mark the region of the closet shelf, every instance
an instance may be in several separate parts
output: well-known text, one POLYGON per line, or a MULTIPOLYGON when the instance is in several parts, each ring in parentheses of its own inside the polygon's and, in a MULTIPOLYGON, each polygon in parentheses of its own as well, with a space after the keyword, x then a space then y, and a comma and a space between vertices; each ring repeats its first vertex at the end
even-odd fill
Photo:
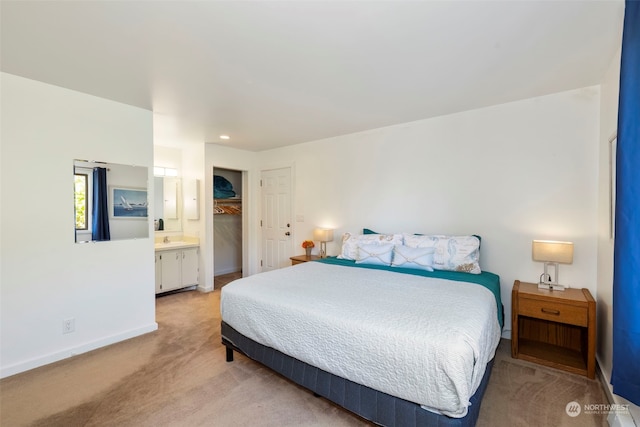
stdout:
POLYGON ((214 215, 242 215, 242 199, 214 199, 214 215))

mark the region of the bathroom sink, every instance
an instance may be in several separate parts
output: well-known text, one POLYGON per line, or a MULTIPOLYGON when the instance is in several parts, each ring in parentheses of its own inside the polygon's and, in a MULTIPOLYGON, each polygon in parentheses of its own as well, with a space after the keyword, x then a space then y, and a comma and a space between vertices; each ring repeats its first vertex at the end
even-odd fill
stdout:
POLYGON ((163 242, 155 243, 155 250, 170 249, 189 247, 193 247, 198 246, 198 244, 190 242, 182 241, 172 241, 165 243, 163 242))

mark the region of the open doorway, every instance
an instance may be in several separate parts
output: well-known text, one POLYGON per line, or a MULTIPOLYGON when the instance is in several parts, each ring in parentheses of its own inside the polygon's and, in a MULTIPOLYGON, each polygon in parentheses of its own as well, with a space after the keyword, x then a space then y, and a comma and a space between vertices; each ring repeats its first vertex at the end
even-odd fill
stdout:
POLYGON ((223 284, 233 279, 242 277, 243 255, 243 223, 242 219, 243 205, 242 197, 243 185, 243 175, 242 171, 213 167, 213 174, 214 203, 213 210, 214 272, 214 288, 219 289, 223 284))

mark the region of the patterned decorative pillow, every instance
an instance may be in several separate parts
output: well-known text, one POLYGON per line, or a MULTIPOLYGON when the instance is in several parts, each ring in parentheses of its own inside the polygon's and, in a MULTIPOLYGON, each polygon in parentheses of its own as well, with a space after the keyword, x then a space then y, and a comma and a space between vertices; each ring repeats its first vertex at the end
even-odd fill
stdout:
POLYGON ((404 245, 415 248, 435 248, 433 264, 434 269, 466 272, 474 274, 480 274, 481 270, 479 265, 480 247, 480 239, 476 236, 455 236, 433 235, 416 235, 404 234, 404 245))
POLYGON ((382 244, 389 243, 401 245, 403 241, 402 234, 385 235, 383 234, 373 234, 367 235, 353 234, 348 232, 343 234, 341 252, 336 258, 342 259, 355 260, 357 256, 358 244, 382 244))
POLYGON ((375 243, 371 243, 367 244, 358 244, 357 256, 355 260, 356 264, 372 264, 389 266, 392 261, 393 252, 395 245, 392 243, 385 243, 381 244, 375 243))
POLYGON ((435 248, 433 247, 421 248, 417 248, 401 245, 395 245, 393 252, 392 266, 402 268, 409 268, 420 269, 430 271, 434 271, 433 264, 435 248))

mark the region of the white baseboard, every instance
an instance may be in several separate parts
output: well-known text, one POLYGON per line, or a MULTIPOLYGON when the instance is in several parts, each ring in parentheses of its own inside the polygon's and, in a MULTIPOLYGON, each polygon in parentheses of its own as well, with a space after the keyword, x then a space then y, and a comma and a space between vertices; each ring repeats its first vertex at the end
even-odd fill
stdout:
POLYGON ((42 366, 46 365, 84 353, 122 341, 141 335, 152 332, 158 329, 158 324, 154 322, 143 327, 130 330, 117 334, 105 337, 76 346, 42 356, 34 358, 8 366, 0 368, 0 378, 4 378, 42 366))
POLYGON ((629 413, 622 413, 610 412, 607 418, 607 421, 610 427, 637 427, 632 417, 629 413))
POLYGON ((599 380, 605 392, 609 404, 615 403, 614 399, 609 386, 609 381, 605 374, 602 370, 600 362, 596 356, 596 376, 599 380))
MULTIPOLYGON (((607 421, 610 427, 635 427, 637 426, 631 413, 629 412, 616 411, 614 412, 610 412, 607 417, 607 421)), ((614 396, 609 385, 609 380, 602 370, 600 363, 596 363, 596 369, 597 377, 601 383, 606 395, 609 404, 621 404, 621 398, 614 396)))
POLYGON ((214 291, 214 287, 212 286, 208 287, 202 286, 198 286, 197 289, 200 292, 206 293, 214 291))

